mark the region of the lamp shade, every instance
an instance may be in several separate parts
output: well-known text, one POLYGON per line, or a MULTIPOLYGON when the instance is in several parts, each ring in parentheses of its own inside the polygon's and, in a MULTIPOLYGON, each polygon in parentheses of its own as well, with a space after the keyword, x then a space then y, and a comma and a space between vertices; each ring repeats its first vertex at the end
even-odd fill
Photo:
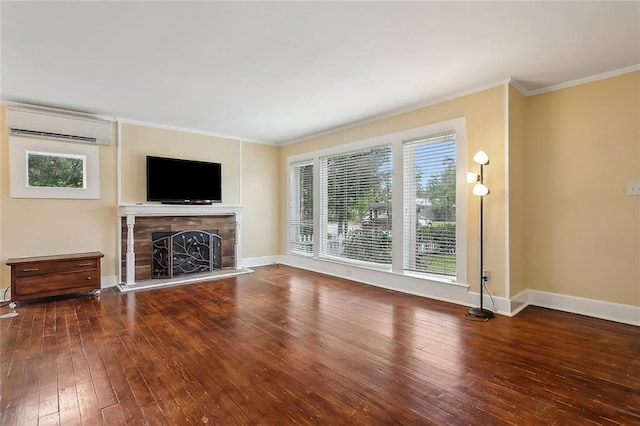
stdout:
POLYGON ((489 163, 489 159, 487 154, 482 150, 479 150, 473 157, 473 161, 479 164, 484 165, 485 165, 489 163))
POLYGON ((479 181, 480 177, 477 173, 471 172, 467 172, 467 183, 475 183, 479 181))
POLYGON ((488 188, 484 185, 480 183, 478 183, 473 187, 472 191, 473 195, 478 196, 485 196, 489 194, 490 192, 489 188, 488 188))

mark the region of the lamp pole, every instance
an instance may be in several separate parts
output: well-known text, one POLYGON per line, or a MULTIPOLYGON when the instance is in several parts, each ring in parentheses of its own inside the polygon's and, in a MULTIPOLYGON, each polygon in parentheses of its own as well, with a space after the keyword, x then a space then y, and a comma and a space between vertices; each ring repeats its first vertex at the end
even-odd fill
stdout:
MULTIPOLYGON (((468 312, 471 315, 476 317, 489 319, 494 317, 494 313, 490 310, 483 308, 483 290, 484 286, 483 267, 484 238, 483 225, 483 203, 484 195, 480 195, 480 206, 479 217, 480 221, 479 226, 480 230, 479 234, 480 238, 480 256, 479 269, 480 301, 480 308, 470 308, 468 312)), ((483 170, 484 164, 480 164, 480 174, 479 181, 481 185, 484 185, 483 170)))

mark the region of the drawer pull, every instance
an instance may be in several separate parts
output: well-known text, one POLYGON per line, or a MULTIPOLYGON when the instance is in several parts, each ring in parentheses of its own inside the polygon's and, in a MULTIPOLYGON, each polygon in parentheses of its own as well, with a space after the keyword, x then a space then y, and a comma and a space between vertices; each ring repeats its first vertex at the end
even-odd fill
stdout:
POLYGON ((86 280, 92 280, 92 277, 90 276, 86 278, 88 279, 86 280))
POLYGON ((32 272, 37 271, 40 269, 38 268, 26 268, 21 271, 26 272, 32 272))
POLYGON ((81 263, 77 265, 79 266, 92 266, 92 263, 88 262, 89 263, 81 263))

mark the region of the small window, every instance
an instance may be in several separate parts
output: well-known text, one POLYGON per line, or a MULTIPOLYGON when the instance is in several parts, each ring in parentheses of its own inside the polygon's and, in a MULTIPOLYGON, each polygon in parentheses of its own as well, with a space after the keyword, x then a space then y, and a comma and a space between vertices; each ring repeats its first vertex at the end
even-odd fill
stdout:
POLYGON ((33 138, 9 137, 9 149, 10 197, 15 198, 55 198, 78 199, 100 199, 100 192, 99 147, 91 145, 37 139, 33 138))
POLYGON ((32 187, 65 188, 86 188, 86 156, 80 155, 26 151, 27 161, 27 186, 32 187))

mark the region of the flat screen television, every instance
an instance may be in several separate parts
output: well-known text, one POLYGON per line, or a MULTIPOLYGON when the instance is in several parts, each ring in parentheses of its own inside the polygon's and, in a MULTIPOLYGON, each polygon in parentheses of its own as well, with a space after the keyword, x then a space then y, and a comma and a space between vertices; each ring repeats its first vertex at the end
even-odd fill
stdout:
POLYGON ((221 164, 217 163, 182 159, 146 156, 147 201, 157 201, 167 204, 209 204, 221 202, 222 188, 221 164))

